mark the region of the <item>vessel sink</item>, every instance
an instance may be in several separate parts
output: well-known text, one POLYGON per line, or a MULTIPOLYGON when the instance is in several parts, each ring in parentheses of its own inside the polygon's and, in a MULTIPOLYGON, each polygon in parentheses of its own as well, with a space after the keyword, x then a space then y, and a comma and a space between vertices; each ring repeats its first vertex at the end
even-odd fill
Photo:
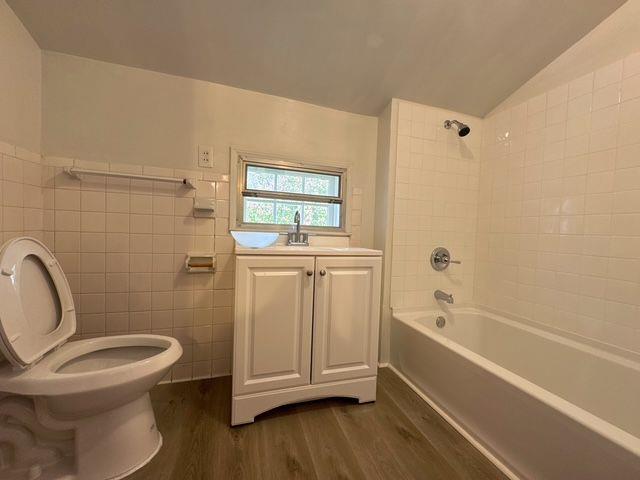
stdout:
POLYGON ((235 231, 231 231, 231 235, 236 241, 241 246, 254 249, 267 247, 275 242, 279 235, 277 232, 265 232, 235 231))

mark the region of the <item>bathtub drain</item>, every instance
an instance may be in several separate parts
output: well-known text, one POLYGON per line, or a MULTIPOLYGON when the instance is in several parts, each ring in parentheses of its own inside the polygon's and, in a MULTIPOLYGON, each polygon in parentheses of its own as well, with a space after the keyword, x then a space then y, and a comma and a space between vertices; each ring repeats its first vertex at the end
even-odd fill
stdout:
POLYGON ((443 316, 438 316, 436 319, 436 325, 438 328, 442 328, 445 326, 446 320, 443 316))

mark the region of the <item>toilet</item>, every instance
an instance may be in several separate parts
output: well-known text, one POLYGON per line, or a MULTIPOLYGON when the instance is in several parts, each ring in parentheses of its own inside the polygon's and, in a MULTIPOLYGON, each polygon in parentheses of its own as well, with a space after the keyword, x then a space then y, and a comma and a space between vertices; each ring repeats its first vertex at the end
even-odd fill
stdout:
POLYGON ((67 341, 76 332, 76 312, 70 288, 62 268, 50 250, 36 238, 22 237, 8 241, 0 249, 0 398, 0 479, 34 479, 99 480, 124 478, 150 461, 162 446, 162 437, 157 428, 148 391, 161 380, 183 353, 178 340, 166 336, 135 334, 67 341))

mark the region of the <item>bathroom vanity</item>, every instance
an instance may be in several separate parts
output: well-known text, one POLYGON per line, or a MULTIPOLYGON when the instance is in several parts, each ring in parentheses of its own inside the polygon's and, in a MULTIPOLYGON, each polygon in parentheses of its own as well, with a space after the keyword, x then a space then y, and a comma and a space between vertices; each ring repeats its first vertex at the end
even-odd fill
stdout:
POLYGON ((236 246, 236 256, 232 425, 252 422, 255 416, 280 405, 326 397, 339 396, 357 398, 360 403, 374 401, 376 396, 381 276, 381 251, 359 248, 273 246, 261 249, 253 249, 236 246))

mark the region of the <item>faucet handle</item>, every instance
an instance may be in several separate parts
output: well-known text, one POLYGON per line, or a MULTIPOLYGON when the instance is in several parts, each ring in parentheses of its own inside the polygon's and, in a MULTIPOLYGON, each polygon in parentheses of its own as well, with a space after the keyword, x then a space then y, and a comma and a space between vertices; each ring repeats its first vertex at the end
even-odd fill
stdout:
POLYGON ((438 260, 437 258, 435 262, 439 261, 445 264, 460 264, 463 262, 456 260, 451 260, 450 256, 446 253, 442 253, 438 260))
POLYGON ((450 253, 446 248, 442 247, 438 247, 432 252, 430 260, 432 268, 437 271, 442 271, 446 269, 450 264, 461 264, 461 261, 451 260, 450 253))

